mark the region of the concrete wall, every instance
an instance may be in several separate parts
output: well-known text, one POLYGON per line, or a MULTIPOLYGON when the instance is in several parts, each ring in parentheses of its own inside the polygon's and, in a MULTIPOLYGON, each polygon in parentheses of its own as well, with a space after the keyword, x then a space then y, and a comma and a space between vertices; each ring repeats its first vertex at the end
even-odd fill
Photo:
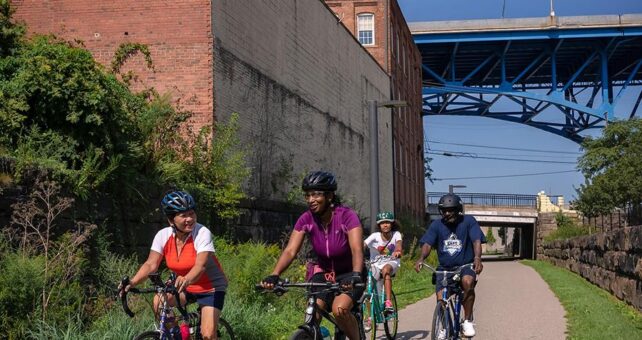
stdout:
POLYGON ((542 244, 542 253, 538 255, 538 259, 546 260, 577 273, 594 284, 608 291, 618 298, 627 302, 642 312, 642 226, 622 228, 604 233, 590 235, 567 240, 559 240, 542 244))
MULTIPOLYGON (((308 170, 323 169, 335 172, 339 181, 339 194, 359 211, 362 218, 369 216, 369 171, 370 167, 367 99, 386 100, 390 91, 390 80, 386 73, 337 20, 334 14, 320 1, 277 0, 268 2, 258 1, 229 1, 212 2, 212 25, 214 36, 214 108, 217 119, 226 119, 233 111, 240 114, 241 132, 243 142, 251 153, 253 176, 247 188, 253 197, 280 199, 289 191, 299 191, 301 175, 308 170)), ((389 114, 381 114, 379 118, 380 188, 382 195, 381 208, 392 207, 392 198, 384 193, 393 191, 391 134, 389 114)))

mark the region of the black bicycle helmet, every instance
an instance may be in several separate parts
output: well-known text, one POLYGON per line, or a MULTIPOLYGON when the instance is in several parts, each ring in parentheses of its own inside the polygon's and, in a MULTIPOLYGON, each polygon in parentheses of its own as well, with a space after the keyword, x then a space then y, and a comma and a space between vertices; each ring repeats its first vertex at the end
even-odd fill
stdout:
POLYGON ((165 195, 161 202, 161 207, 164 214, 168 216, 172 216, 178 213, 190 210, 194 210, 196 207, 196 203, 192 196, 188 193, 183 191, 174 191, 165 195))
POLYGON ((443 195, 440 199, 438 203, 438 206, 439 210, 445 209, 454 208, 458 211, 462 211, 463 209, 463 205, 461 199, 458 195, 450 193, 449 194, 443 195))
POLYGON ((317 171, 313 171, 308 174, 302 181, 302 191, 316 190, 333 192, 337 190, 337 184, 335 176, 331 172, 317 171))

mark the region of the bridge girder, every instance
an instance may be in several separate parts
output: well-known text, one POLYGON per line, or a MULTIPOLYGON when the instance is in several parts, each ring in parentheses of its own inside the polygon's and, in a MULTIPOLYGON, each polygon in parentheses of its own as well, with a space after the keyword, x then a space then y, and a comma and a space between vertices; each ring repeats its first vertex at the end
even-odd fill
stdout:
MULTIPOLYGON (((487 117, 524 124, 550 132, 580 143, 584 137, 580 134, 590 129, 602 128, 610 121, 623 116, 622 112, 616 109, 624 94, 642 83, 642 15, 638 26, 612 25, 608 27, 571 29, 519 30, 496 32, 473 31, 465 33, 422 33, 413 28, 413 37, 422 55, 423 83, 423 115, 451 115, 487 117), (557 112, 554 116, 547 112, 557 112)), ((627 120, 636 116, 642 96, 641 91, 630 113, 623 114, 627 120)))

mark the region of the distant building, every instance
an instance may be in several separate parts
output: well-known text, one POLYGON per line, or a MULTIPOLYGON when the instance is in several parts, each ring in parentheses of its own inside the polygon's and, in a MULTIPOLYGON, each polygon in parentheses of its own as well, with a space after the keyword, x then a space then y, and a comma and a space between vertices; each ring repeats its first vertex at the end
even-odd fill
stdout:
POLYGON ((417 221, 423 220, 425 213, 425 190, 422 109, 421 57, 418 49, 414 43, 410 31, 396 0, 361 1, 357 0, 325 0, 326 4, 333 10, 338 19, 370 53, 391 77, 391 89, 390 98, 396 100, 406 100, 408 107, 394 109, 392 119, 394 163, 394 209, 398 215, 411 217, 417 221))

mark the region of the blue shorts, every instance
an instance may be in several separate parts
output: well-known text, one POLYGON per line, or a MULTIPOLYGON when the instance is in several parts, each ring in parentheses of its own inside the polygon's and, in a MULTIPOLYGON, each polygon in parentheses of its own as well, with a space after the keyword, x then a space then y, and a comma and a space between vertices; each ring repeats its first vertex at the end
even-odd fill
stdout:
POLYGON ((189 303, 197 302, 200 306, 208 306, 216 308, 221 311, 222 311, 224 303, 225 297, 225 291, 214 291, 216 292, 202 293, 192 293, 186 292, 186 298, 189 303))
MULTIPOLYGON (((465 266, 467 267, 462 268, 460 275, 463 280, 463 276, 472 276, 474 282, 476 279, 476 274, 474 270, 469 266, 465 266)), ((445 287, 442 283, 443 273, 437 273, 435 282, 436 286, 436 292, 438 292, 445 287)), ((461 287, 461 282, 456 282, 452 280, 453 274, 448 274, 448 281, 447 279, 449 289, 455 288, 456 289, 461 287)), ((451 268, 438 267, 437 269, 438 271, 443 270, 454 270, 459 267, 451 268)))

